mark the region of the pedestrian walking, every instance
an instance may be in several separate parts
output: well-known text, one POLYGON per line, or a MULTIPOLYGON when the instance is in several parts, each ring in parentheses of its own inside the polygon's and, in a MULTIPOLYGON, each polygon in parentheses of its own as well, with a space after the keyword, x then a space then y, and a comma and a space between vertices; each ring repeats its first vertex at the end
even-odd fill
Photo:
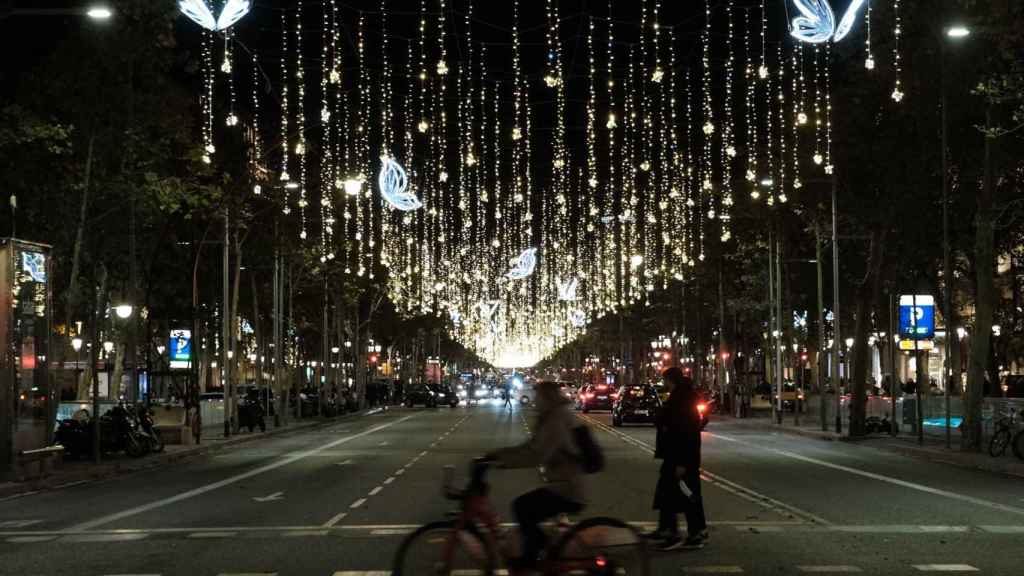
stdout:
POLYGON ((504 386, 504 393, 503 393, 505 401, 503 408, 506 407, 510 412, 513 408, 511 397, 512 399, 512 387, 511 382, 506 382, 504 386))
POLYGON ((645 536, 660 541, 657 547, 661 550, 671 550, 679 548, 695 549, 703 547, 708 537, 700 484, 701 446, 701 419, 697 406, 700 400, 694 388, 692 380, 677 367, 671 367, 662 374, 669 396, 658 416, 655 458, 662 460, 655 492, 653 508, 659 511, 659 521, 657 530, 645 536), (679 534, 678 513, 684 513, 687 523, 687 534, 685 539, 679 534))

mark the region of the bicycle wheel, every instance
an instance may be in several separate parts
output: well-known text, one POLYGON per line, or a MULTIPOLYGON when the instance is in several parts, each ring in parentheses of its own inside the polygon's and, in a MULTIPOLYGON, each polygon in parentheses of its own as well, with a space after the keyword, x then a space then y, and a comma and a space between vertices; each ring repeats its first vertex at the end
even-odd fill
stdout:
POLYGON ((613 576, 628 575, 647 576, 651 573, 646 543, 634 527, 618 519, 603 517, 588 518, 569 529, 552 551, 551 560, 556 574, 580 573, 595 576, 613 576))
POLYGON ((472 525, 460 530, 456 530, 454 521, 439 521, 421 527, 404 539, 396 553, 392 569, 392 576, 448 576, 452 574, 477 574, 488 576, 493 574, 495 565, 495 552, 485 541, 477 529, 472 525), (451 549, 451 558, 445 558, 446 550, 454 538, 454 545, 451 549))
POLYGON ((1001 457, 1005 453, 1006 449, 1010 442, 1011 438, 1009 430, 1005 428, 1001 428, 995 432, 990 441, 989 450, 990 456, 995 457, 1001 457))

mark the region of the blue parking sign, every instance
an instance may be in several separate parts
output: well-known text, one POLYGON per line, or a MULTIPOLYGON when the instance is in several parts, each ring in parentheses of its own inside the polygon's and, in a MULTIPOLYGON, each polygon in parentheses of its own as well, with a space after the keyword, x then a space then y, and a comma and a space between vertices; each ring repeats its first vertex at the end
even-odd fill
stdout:
POLYGON ((914 340, 933 339, 935 332, 935 313, 934 298, 929 295, 904 295, 900 297, 899 316, 899 331, 901 339, 914 340))

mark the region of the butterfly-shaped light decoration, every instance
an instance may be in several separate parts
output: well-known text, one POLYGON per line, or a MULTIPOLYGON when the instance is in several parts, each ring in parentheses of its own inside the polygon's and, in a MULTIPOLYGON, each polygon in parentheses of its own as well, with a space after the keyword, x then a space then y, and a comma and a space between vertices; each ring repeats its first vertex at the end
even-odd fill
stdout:
POLYGON ((569 320, 572 325, 576 328, 583 328, 586 324, 586 315, 583 311, 579 310, 574 310, 569 313, 569 320))
POLYGON ((235 24, 251 10, 251 0, 227 0, 222 8, 220 16, 216 19, 204 0, 179 0, 179 10, 192 20, 204 28, 211 31, 223 31, 235 24))
POLYGON ((525 250, 516 258, 510 261, 511 270, 505 276, 511 280, 519 280, 524 279, 533 274, 536 266, 536 248, 530 248, 525 250))
POLYGON ((852 29, 857 17, 858 13, 867 0, 853 0, 837 25, 835 13, 828 0, 793 0, 796 8, 801 14, 792 20, 791 35, 798 40, 811 43, 823 43, 830 40, 837 42, 846 37, 852 29))
POLYGON ((856 20, 857 15, 860 9, 868 0, 853 0, 847 10, 837 27, 834 34, 833 39, 836 42, 840 41, 848 35, 852 28, 856 20))
POLYGON ((796 8, 801 15, 795 17, 792 21, 791 35, 798 40, 810 43, 823 43, 831 39, 835 30, 835 16, 828 0, 793 0, 796 8))
POLYGON ((567 302, 571 302, 577 299, 578 280, 575 277, 567 280, 558 282, 557 284, 559 301, 567 302))
POLYGON ((408 179, 404 168, 390 157, 384 156, 382 160, 382 165, 378 181, 381 194, 385 201, 393 207, 401 211, 412 211, 422 208, 423 204, 415 195, 407 191, 408 185, 408 179))

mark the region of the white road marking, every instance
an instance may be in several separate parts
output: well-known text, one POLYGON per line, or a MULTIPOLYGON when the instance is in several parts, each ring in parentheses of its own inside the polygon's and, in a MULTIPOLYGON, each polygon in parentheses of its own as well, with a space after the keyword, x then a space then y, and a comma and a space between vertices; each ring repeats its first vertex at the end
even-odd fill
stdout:
POLYGON ((419 458, 420 458, 428 454, 428 451, 423 451, 416 457, 419 458))
POLYGON ((145 533, 110 533, 108 534, 81 534, 64 536, 59 540, 62 542, 85 543, 114 542, 134 541, 143 540, 149 536, 145 533))
POLYGON ((329 530, 303 530, 299 531, 286 532, 281 535, 287 537, 302 537, 325 536, 329 535, 329 530))
POLYGON ((86 531, 107 524, 198 496, 206 493, 282 467, 317 454, 321 452, 391 427, 414 417, 414 413, 388 423, 375 426, 359 433, 335 440, 317 448, 311 449, 228 478, 166 498, 118 512, 73 526, 67 531, 86 531))
POLYGON ((252 498, 254 501, 263 503, 268 502, 278 501, 283 499, 283 492, 276 492, 264 497, 254 497, 252 498))
POLYGON ((337 514, 325 523, 322 527, 328 528, 332 527, 336 525, 347 516, 347 512, 342 512, 337 514))
POLYGON ((840 565, 830 566, 825 565, 821 566, 797 566, 797 568, 800 572, 813 573, 858 573, 863 571, 858 566, 840 565))
POLYGON ((961 501, 999 511, 1020 515, 1024 515, 1024 509, 957 493, 857 469, 784 450, 760 446, 734 438, 711 432, 710 436, 724 440, 754 447, 762 451, 768 451, 797 460, 833 469, 919 491, 961 501))
POLYGON ((383 483, 384 485, 388 485, 395 481, 396 478, 392 476, 392 477, 387 478, 383 483))
POLYGON ((434 443, 432 443, 428 446, 431 448, 435 448, 436 446, 436 442, 434 443))
POLYGON ((744 573, 743 569, 739 566, 729 565, 718 566, 710 565, 708 566, 701 566, 683 567, 683 573, 692 574, 715 574, 738 573, 744 573))
MULTIPOLYGON (((756 491, 733 482, 702 468, 702 477, 731 493, 772 510, 804 519, 823 525, 831 525, 828 520, 796 507, 787 504, 756 491)), ((650 445, 627 434, 618 431, 590 417, 578 415, 583 419, 611 434, 653 455, 654 450, 650 445)))
POLYGON ((962 564, 924 564, 920 565, 913 565, 914 568, 920 571, 939 572, 976 572, 980 571, 979 569, 970 565, 962 564))
POLYGON ((34 519, 32 520, 16 520, 0 521, 0 529, 13 528, 15 529, 20 528, 25 528, 37 524, 42 523, 44 520, 34 519))
POLYGON ((979 529, 986 532, 998 534, 1024 534, 1024 526, 1013 526, 991 525, 979 526, 979 529))
POLYGON ((277 576, 277 571, 272 573, 223 573, 217 575, 219 576, 277 576))
POLYGON ((208 539, 231 538, 237 536, 238 532, 218 531, 206 531, 202 532, 198 532, 187 535, 187 538, 192 539, 208 539))
POLYGON ((389 571, 340 571, 334 573, 333 576, 390 576, 391 572, 389 571))
POLYGON ((404 528, 400 529, 379 529, 370 531, 370 535, 402 535, 411 533, 414 529, 407 529, 404 528))
POLYGON ((395 472, 394 475, 396 476, 400 476, 404 474, 405 472, 405 468, 403 467, 395 472))
POLYGON ((52 535, 48 536, 23 536, 7 538, 5 542, 12 543, 37 543, 46 542, 54 540, 58 536, 52 535))
POLYGON ((350 505, 350 509, 356 509, 362 506, 367 501, 366 498, 362 498, 357 500, 350 505))
POLYGON ((383 490, 383 486, 378 486, 369 492, 369 496, 374 496, 383 490))
POLYGON ((341 466, 345 466, 349 465, 353 463, 353 460, 349 459, 345 460, 345 461, 337 463, 336 465, 341 466))

